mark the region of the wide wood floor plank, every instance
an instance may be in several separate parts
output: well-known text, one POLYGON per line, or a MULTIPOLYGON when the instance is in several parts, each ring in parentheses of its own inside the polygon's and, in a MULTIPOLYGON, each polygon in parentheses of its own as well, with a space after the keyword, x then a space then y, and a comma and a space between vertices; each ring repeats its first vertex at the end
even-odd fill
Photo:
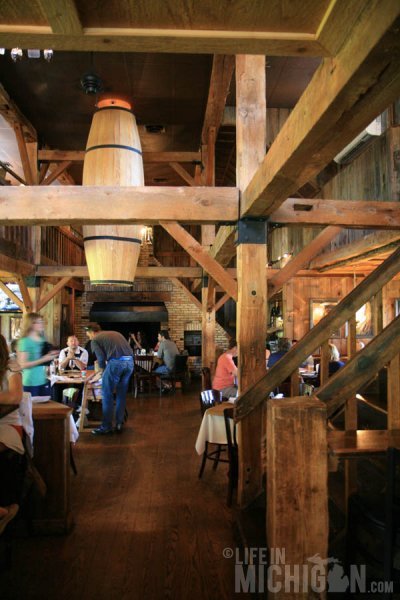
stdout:
POLYGON ((139 599, 156 600, 163 598, 211 600, 240 597, 234 594, 234 561, 223 558, 222 552, 225 547, 235 547, 232 530, 233 513, 225 504, 227 485, 227 465, 221 464, 215 472, 208 464, 201 481, 197 477, 200 459, 193 448, 201 419, 197 391, 186 394, 178 391, 175 395, 159 397, 155 395, 128 400, 130 417, 123 434, 100 438, 83 433, 75 449, 78 477, 72 477, 72 495, 75 526, 69 536, 40 538, 19 538, 15 542, 12 570, 0 577, 0 597, 6 600, 18 598, 74 599, 125 600, 139 599))

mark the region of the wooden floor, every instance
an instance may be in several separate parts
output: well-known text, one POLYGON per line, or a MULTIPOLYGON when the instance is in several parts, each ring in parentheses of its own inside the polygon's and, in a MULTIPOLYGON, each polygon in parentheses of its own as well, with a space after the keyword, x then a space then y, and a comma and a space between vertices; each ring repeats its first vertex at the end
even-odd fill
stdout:
POLYGON ((72 497, 75 526, 70 535, 63 537, 24 538, 15 540, 12 571, 0 576, 0 598, 5 599, 26 598, 63 599, 188 599, 228 599, 241 596, 234 594, 234 559, 224 559, 222 552, 225 547, 235 548, 232 529, 233 512, 225 506, 227 465, 221 464, 215 473, 208 464, 202 480, 197 477, 200 459, 193 448, 201 419, 197 391, 184 395, 179 389, 175 395, 144 397, 129 400, 129 420, 123 435, 96 438, 89 433, 82 434, 74 452, 79 475, 72 478, 72 497))

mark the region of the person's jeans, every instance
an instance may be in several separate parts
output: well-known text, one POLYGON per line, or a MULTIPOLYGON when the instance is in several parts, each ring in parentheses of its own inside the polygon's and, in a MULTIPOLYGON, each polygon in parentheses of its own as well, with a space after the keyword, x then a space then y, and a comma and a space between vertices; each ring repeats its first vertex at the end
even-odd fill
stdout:
POLYGON ((39 396, 50 396, 50 385, 51 384, 47 383, 45 384, 33 386, 23 386, 23 390, 31 393, 32 397, 39 396))
POLYGON ((164 375, 168 375, 172 372, 165 366, 167 365, 160 365, 153 371, 156 373, 164 375))
POLYGON ((122 424, 124 420, 126 401, 126 395, 128 388, 130 378, 133 372, 133 358, 129 360, 122 360, 112 359, 108 362, 102 377, 102 404, 103 414, 102 427, 108 429, 112 429, 113 409, 113 392, 116 391, 116 424, 122 424))

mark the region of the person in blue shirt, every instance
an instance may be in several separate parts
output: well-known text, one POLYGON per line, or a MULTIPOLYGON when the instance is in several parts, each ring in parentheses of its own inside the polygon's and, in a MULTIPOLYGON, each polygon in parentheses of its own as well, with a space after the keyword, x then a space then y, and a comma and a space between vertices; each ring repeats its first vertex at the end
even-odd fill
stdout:
POLYGON ((274 353, 271 353, 268 360, 267 367, 269 369, 289 351, 292 345, 290 339, 282 337, 278 341, 278 351, 274 353))

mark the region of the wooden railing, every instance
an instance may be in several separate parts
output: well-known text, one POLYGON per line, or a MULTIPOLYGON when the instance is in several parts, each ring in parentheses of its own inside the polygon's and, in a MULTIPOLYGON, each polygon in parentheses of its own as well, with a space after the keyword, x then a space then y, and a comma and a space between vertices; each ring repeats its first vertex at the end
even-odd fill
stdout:
POLYGON ((31 248, 31 228, 26 226, 0 226, 0 252, 4 254, 20 260, 24 260, 30 263, 33 259, 33 254, 31 248))
POLYGON ((60 265, 85 265, 85 258, 82 238, 78 237, 72 232, 62 227, 41 227, 41 253, 44 258, 55 262, 60 265))
MULTIPOLYGON (((266 431, 267 509, 267 524, 268 546, 272 548, 285 548, 286 557, 285 564, 294 566, 306 564, 309 557, 318 555, 325 560, 327 556, 328 526, 328 458, 327 425, 328 418, 352 400, 359 389, 388 364, 388 429, 400 429, 400 360, 399 351, 400 329, 400 315, 396 318, 361 350, 352 356, 345 366, 320 386, 313 397, 285 398, 281 400, 269 399, 269 393, 291 375, 294 382, 300 364, 319 346, 324 347, 332 332, 340 327, 347 321, 354 321, 355 312, 373 296, 379 297, 382 289, 400 270, 400 249, 398 249, 347 296, 252 387, 239 397, 236 409, 236 421, 244 420, 267 401, 266 431)), ((240 448, 240 468, 249 463, 247 443, 240 448)), ((266 441, 260 439, 258 453, 252 445, 251 460, 262 460, 262 444, 266 441)), ((348 491, 348 480, 346 480, 346 495, 348 491)))

